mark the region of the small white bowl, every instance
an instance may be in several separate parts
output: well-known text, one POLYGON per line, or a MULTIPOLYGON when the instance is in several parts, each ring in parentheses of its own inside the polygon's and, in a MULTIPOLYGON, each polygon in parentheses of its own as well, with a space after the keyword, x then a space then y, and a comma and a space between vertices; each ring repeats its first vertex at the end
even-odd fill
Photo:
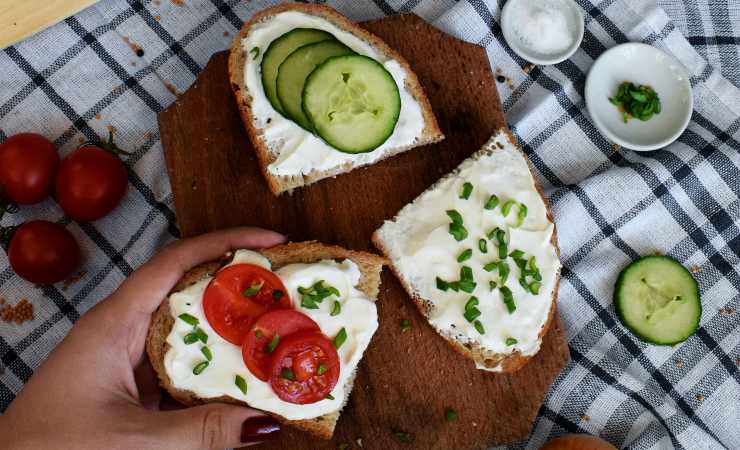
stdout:
POLYGON ((591 67, 585 86, 585 100, 590 115, 597 128, 610 140, 624 147, 639 151, 648 151, 663 148, 676 140, 688 126, 693 110, 693 96, 688 73, 676 59, 661 50, 643 43, 625 43, 612 48, 602 54, 591 67), (661 105, 661 113, 652 116, 646 123, 634 118, 624 123, 622 114, 617 107, 609 102, 609 98, 615 95, 620 84, 626 80, 638 85, 648 85, 657 92, 661 105))
POLYGON ((584 18, 581 8, 576 4, 574 0, 559 0, 555 3, 561 3, 567 19, 569 27, 574 30, 576 39, 567 49, 560 53, 552 54, 539 53, 529 48, 513 31, 514 20, 513 16, 517 8, 521 7, 522 3, 529 0, 508 0, 502 9, 501 18, 501 24, 504 37, 508 45, 520 56, 524 59, 538 65, 550 65, 559 63, 569 58, 580 47, 584 34, 584 18))

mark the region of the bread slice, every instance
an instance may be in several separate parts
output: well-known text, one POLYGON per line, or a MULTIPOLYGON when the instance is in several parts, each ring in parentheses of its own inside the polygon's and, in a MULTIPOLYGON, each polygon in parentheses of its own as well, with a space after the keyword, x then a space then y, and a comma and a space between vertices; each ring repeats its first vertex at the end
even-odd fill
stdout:
POLYGON ((251 111, 252 96, 246 86, 244 70, 248 55, 241 42, 250 32, 254 26, 268 20, 277 14, 287 11, 296 11, 325 19, 344 31, 352 34, 373 47, 381 54, 388 58, 397 60, 407 74, 405 84, 407 89, 421 107, 425 125, 421 135, 413 145, 393 149, 385 154, 383 159, 413 148, 441 141, 444 137, 439 127, 428 100, 417 77, 406 60, 376 36, 360 27, 329 7, 315 4, 286 3, 261 11, 246 22, 232 43, 229 59, 229 75, 232 88, 235 94, 239 111, 258 158, 261 170, 272 192, 276 194, 316 182, 316 181, 350 171, 365 164, 351 161, 328 171, 314 171, 298 176, 273 175, 268 168, 280 155, 281 148, 269 149, 263 134, 263 129, 257 126, 251 111))
MULTIPOLYGON (((326 245, 313 241, 283 245, 258 251, 271 262, 275 270, 283 266, 294 263, 312 263, 327 259, 338 260, 349 259, 359 266, 361 273, 360 281, 357 288, 375 302, 379 292, 381 270, 387 259, 374 254, 347 250, 341 247, 326 245)), ((174 322, 170 312, 169 301, 165 300, 153 315, 147 339, 146 347, 150 361, 158 376, 161 385, 171 396, 184 405, 191 406, 211 402, 222 402, 249 406, 243 402, 227 396, 207 399, 201 398, 191 391, 179 389, 173 386, 164 366, 164 357, 170 346, 166 341, 174 322)), ((341 409, 336 412, 308 420, 291 421, 273 413, 267 413, 282 423, 306 431, 319 438, 330 439, 340 415, 341 409)), ((226 255, 219 261, 209 262, 198 266, 187 272, 174 288, 172 293, 180 291, 205 278, 213 276, 217 271, 231 260, 231 255, 226 255)), ((356 374, 352 374, 346 386, 347 395, 342 404, 342 409, 347 401, 356 374)))
MULTIPOLYGON (((394 256, 394 252, 403 241, 404 236, 392 231, 392 224, 404 215, 404 209, 416 202, 427 193, 434 190, 447 179, 457 177, 458 168, 441 179, 399 212, 392 221, 386 221, 382 227, 374 232, 372 240, 376 247, 389 258, 391 269, 400 281, 409 296, 421 313, 428 319, 434 307, 433 302, 429 299, 422 298, 417 287, 412 281, 409 276, 401 271, 398 266, 398 259, 394 256)), ((524 355, 518 351, 503 354, 495 353, 484 348, 475 342, 466 342, 456 339, 452 331, 436 329, 454 349, 463 355, 473 360, 478 365, 494 371, 503 372, 513 372, 524 366, 534 355, 524 355)), ((516 143, 516 139, 509 130, 504 128, 496 131, 491 139, 484 145, 482 149, 461 164, 465 164, 471 161, 476 162, 494 152, 503 151, 504 145, 497 145, 497 139, 506 139, 516 148, 516 154, 524 158, 531 176, 532 168, 530 162, 516 143)), ((556 302, 560 276, 559 267, 555 274, 555 280, 548 315, 538 335, 540 342, 549 329, 556 311, 556 302)), ((559 260, 559 251, 554 223, 549 205, 541 187, 536 178, 532 177, 535 188, 544 204, 547 220, 553 224, 553 232, 550 240, 559 260)))

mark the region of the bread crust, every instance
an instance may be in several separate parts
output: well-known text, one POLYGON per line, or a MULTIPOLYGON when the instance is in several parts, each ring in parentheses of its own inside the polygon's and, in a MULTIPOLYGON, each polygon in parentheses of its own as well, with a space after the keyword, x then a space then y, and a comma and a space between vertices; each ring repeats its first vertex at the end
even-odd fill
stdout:
MULTIPOLYGON (((518 371, 537 354, 527 356, 523 355, 517 350, 508 354, 487 354, 475 345, 466 345, 446 336, 441 336, 457 352, 479 364, 489 367, 500 366, 500 373, 508 373, 518 371)), ((422 315, 428 319, 430 311, 430 306, 428 302, 416 294, 407 279, 393 263, 390 251, 381 237, 379 228, 373 234, 371 239, 373 243, 383 254, 388 256, 389 261, 388 265, 422 315)), ((551 240, 559 259, 560 251, 557 240, 557 232, 551 209, 542 187, 538 180, 533 176, 535 187, 545 206, 547 219, 554 225, 551 240)), ((556 279, 551 299, 551 305, 546 322, 538 336, 540 340, 546 335, 553 322, 557 308, 557 297, 560 281, 560 270, 556 274, 556 279)), ((530 173, 533 173, 533 167, 530 160, 522 150, 516 138, 507 127, 494 131, 493 136, 504 132, 524 158, 528 166, 530 173)), ((438 183, 451 175, 447 175, 426 190, 433 190, 438 183)), ((475 154, 470 158, 476 158, 475 154)))
POLYGON ((245 84, 244 69, 248 54, 241 46, 241 40, 245 38, 253 26, 277 14, 287 11, 297 11, 323 18, 341 29, 354 35, 365 41, 385 55, 399 62, 407 74, 405 86, 421 106, 425 124, 420 141, 409 147, 402 147, 385 155, 381 160, 415 147, 442 141, 444 137, 433 112, 429 101, 417 77, 406 60, 378 37, 354 23, 328 6, 315 4, 285 3, 266 9, 254 15, 241 29, 234 39, 230 48, 228 67, 231 88, 234 92, 239 112, 258 159, 261 171, 274 195, 350 171, 361 166, 350 162, 329 171, 315 171, 299 176, 278 176, 270 173, 268 167, 275 159, 269 152, 261 129, 255 127, 251 111, 252 98, 245 84))
MULTIPOLYGON (((325 245, 315 241, 307 241, 282 245, 258 251, 272 263, 274 270, 291 263, 311 263, 326 259, 342 260, 349 259, 357 264, 361 272, 361 278, 357 288, 376 302, 379 289, 382 266, 387 263, 387 259, 374 254, 348 250, 338 246, 325 245)), ((152 316, 146 343, 146 348, 151 364, 158 376, 160 384, 175 400, 187 406, 194 406, 207 403, 217 402, 248 406, 246 402, 239 401, 228 396, 208 399, 201 398, 191 391, 175 388, 167 374, 164 364, 164 357, 170 346, 166 341, 174 323, 174 319, 170 313, 169 300, 165 299, 152 316)), ((321 439, 331 439, 341 412, 341 407, 339 411, 308 420, 289 420, 277 414, 265 412, 281 423, 307 432, 321 439)), ((171 293, 180 291, 208 277, 212 276, 222 267, 231 261, 233 255, 226 255, 217 261, 208 262, 195 267, 187 272, 174 288, 171 293)), ((347 395, 342 406, 347 402, 354 378, 354 373, 347 384, 347 395)))

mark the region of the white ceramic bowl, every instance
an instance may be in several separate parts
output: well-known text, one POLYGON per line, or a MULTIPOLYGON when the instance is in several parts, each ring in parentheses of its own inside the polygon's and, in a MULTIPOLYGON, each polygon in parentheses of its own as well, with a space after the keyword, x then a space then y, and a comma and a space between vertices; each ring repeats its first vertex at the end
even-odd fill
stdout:
POLYGON ((584 32, 584 18, 581 8, 576 4, 574 0, 559 0, 563 7, 570 28, 575 31, 575 40, 567 49, 560 53, 554 54, 546 54, 535 52, 528 48, 513 31, 513 16, 516 10, 524 0, 508 0, 504 6, 501 15, 501 23, 503 35, 508 45, 520 56, 524 59, 538 65, 552 65, 563 61, 569 58, 579 48, 583 38, 584 32))
POLYGON ((626 43, 612 48, 602 54, 591 67, 585 86, 585 100, 590 115, 597 128, 610 140, 624 147, 639 151, 655 150, 667 146, 678 138, 688 126, 693 110, 693 96, 688 74, 682 65, 674 58, 661 50, 643 43, 626 43), (609 102, 609 98, 615 95, 620 84, 625 81, 630 81, 638 85, 648 85, 656 91, 661 103, 661 113, 652 116, 646 123, 635 118, 624 123, 622 114, 617 107, 609 102))

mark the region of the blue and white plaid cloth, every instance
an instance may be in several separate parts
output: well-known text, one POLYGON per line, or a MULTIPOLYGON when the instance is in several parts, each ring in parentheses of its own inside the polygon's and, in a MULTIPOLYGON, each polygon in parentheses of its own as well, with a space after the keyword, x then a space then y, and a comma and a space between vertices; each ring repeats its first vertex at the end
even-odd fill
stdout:
MULTIPOLYGON (((569 60, 554 66, 522 70, 529 65, 504 44, 499 21, 501 0, 371 0, 329 2, 355 21, 412 11, 453 36, 485 46, 493 66, 514 82, 498 84, 508 121, 523 144, 550 196, 557 223, 564 267, 559 302, 573 361, 557 378, 541 408, 529 441, 512 447, 536 449, 549 438, 569 432, 598 434, 620 447, 639 449, 740 449, 740 224, 740 153, 740 1, 723 0, 576 0, 586 14, 586 33, 580 50, 569 60), (687 131, 672 146, 656 152, 636 153, 614 148, 593 126, 582 98, 586 74, 594 59, 610 47, 626 41, 644 41, 676 56, 691 73, 695 110, 687 131), (656 252, 672 255, 688 267, 697 267, 704 310, 698 333, 674 348, 645 345, 624 329, 615 318, 611 297, 616 274, 633 258, 656 252)), ((113 289, 166 242, 179 235, 157 127, 157 114, 190 86, 214 52, 226 49, 245 19, 274 2, 234 0, 104 1, 37 35, 0 52, 0 139, 22 131, 41 132, 67 154, 82 141, 104 136, 112 126, 119 145, 129 151, 130 189, 123 203, 112 215, 93 224, 70 223, 52 200, 3 219, 4 226, 32 217, 64 222, 82 245, 86 262, 82 279, 72 286, 36 287, 14 275, 4 255, 0 255, 0 295, 13 304, 26 297, 37 307, 34 321, 20 325, 0 323, 0 411, 4 410, 31 375, 80 316, 113 289)))

